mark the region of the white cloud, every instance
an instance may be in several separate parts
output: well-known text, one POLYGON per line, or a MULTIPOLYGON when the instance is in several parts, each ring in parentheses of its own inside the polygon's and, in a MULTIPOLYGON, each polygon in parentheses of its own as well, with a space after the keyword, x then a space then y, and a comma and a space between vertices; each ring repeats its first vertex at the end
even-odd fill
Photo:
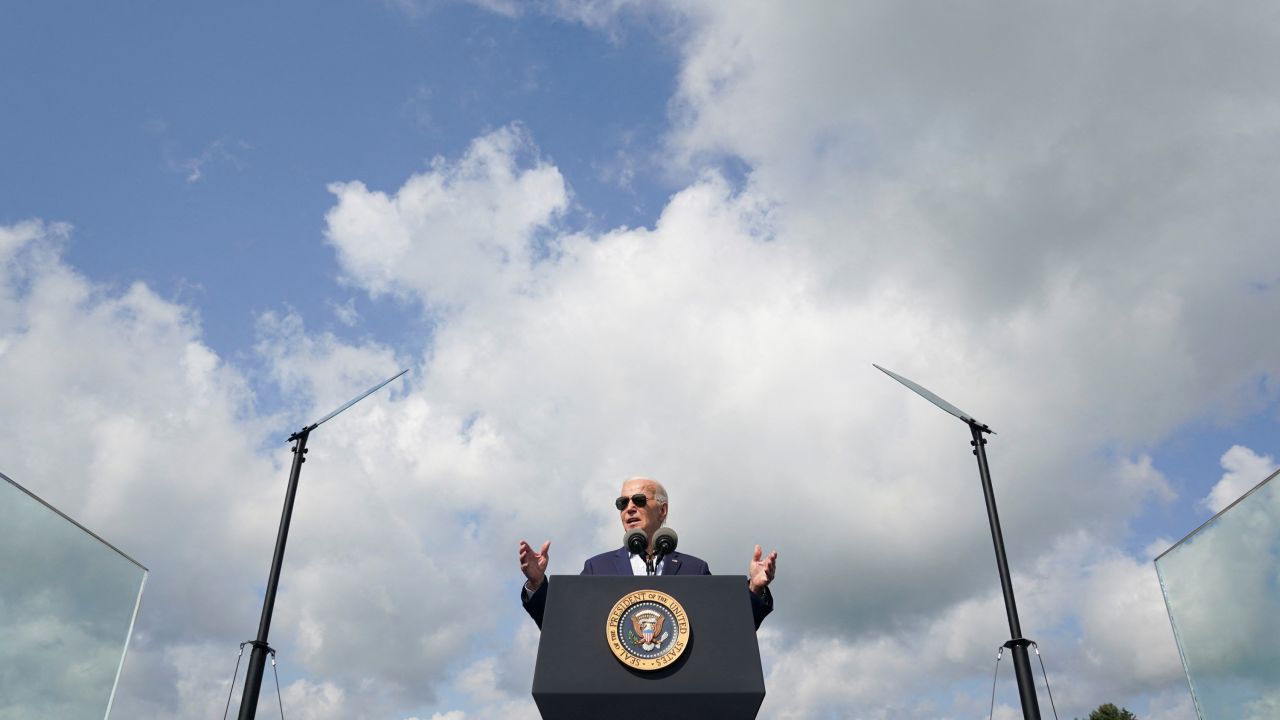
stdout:
POLYGON ((1145 560, 1111 555, 1086 568, 1087 579, 1072 594, 1072 600, 1090 646, 1083 651, 1089 663, 1100 670, 1098 677, 1111 677, 1131 684, 1129 691, 1144 687, 1155 687, 1180 679, 1181 672, 1165 607, 1154 568, 1145 560), (1142 652, 1133 652, 1132 648, 1143 648, 1142 652))
POLYGON ((1093 6, 1070 9, 1033 4, 937 9, 891 3, 807 4, 734 8, 698 3, 699 30, 689 42, 676 106, 682 110, 672 145, 686 158, 728 152, 750 162, 752 182, 781 205, 777 220, 790 241, 813 244, 825 262, 833 291, 863 293, 880 287, 903 288, 912 302, 966 326, 976 317, 1026 330, 993 349, 1026 353, 1039 341, 1048 355, 1041 371, 1059 383, 1086 381, 1117 392, 1150 386, 1152 396, 1099 414, 1103 432, 1161 433, 1163 419, 1191 413, 1198 398, 1164 388, 1201 387, 1222 395, 1221 383, 1266 372, 1275 343, 1228 333, 1217 318, 1237 312, 1259 322, 1276 295, 1251 291, 1254 282, 1271 280, 1266 232, 1276 211, 1247 188, 1273 185, 1274 135, 1259 118, 1276 117, 1275 80, 1255 72, 1277 53, 1268 31, 1229 14, 1093 6), (1210 42, 1209 26, 1230 34, 1235 52, 1197 54, 1202 61, 1188 63, 1188 48, 1210 42), (1106 350, 1120 342, 1134 355, 1121 359, 1106 350), (1239 343, 1239 354, 1220 347, 1239 343))
POLYGON ((439 157, 433 160, 429 171, 414 176, 393 195, 367 189, 360 181, 330 185, 339 202, 327 215, 329 242, 334 246, 350 280, 377 296, 389 293, 418 299, 430 305, 445 307, 476 301, 478 297, 522 276, 537 251, 530 243, 565 209, 569 197, 559 170, 537 157, 526 133, 518 126, 508 126, 473 141, 465 156, 454 164, 439 157), (532 168, 518 168, 518 159, 534 153, 532 168))
POLYGON ((1221 464, 1226 471, 1207 496, 1201 500, 1201 505, 1216 514, 1235 501, 1275 471, 1277 467, 1273 457, 1259 455, 1247 447, 1235 445, 1222 455, 1221 464))

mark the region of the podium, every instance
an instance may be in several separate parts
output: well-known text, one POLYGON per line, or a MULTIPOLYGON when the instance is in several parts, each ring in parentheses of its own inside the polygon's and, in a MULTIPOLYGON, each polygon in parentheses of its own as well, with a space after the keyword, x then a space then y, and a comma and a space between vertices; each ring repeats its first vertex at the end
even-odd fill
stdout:
POLYGON ((598 718, 613 720, 754 719, 766 694, 746 576, 555 576, 550 580, 531 694, 544 720, 576 720, 598 718), (688 631, 678 639, 686 644, 678 657, 659 669, 642 670, 621 661, 609 644, 608 628, 618 626, 616 611, 640 591, 655 591, 674 600, 684 612, 688 631))

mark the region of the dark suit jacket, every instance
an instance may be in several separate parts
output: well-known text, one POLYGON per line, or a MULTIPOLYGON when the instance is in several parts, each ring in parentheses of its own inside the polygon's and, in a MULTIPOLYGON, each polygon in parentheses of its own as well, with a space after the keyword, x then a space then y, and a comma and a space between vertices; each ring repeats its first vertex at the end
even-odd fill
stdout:
MULTIPOLYGON (((633 575, 629 552, 625 547, 594 556, 585 561, 581 575, 633 575)), ((676 551, 665 558, 662 575, 711 575, 708 564, 699 558, 676 551)), ((544 581, 537 591, 526 599, 522 587, 521 597, 524 608, 541 629, 549 581, 544 581)), ((761 596, 749 591, 754 621, 757 629, 773 608, 773 600, 770 589, 766 588, 765 594, 761 596)))

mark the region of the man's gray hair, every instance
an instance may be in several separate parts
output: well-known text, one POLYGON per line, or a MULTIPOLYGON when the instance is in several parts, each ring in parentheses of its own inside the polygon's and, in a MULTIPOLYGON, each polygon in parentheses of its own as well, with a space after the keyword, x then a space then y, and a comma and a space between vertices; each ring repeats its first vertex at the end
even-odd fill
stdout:
POLYGON ((668 494, 664 486, 658 481, 648 477, 642 476, 629 477, 624 481, 624 485, 633 482, 640 482, 652 487, 655 500, 660 503, 669 503, 668 494))

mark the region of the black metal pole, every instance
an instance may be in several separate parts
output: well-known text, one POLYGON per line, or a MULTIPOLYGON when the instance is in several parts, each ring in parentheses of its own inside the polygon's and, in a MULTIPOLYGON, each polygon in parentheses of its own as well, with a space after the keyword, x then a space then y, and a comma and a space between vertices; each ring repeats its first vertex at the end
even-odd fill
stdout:
POLYGON ((969 422, 975 454, 977 458, 995 552, 1007 616, 1012 639, 1004 645, 1011 650, 1022 709, 1025 720, 1040 720, 1041 718, 1027 647, 1029 643, 1022 635, 994 494, 985 449, 986 441, 982 434, 984 428, 973 422, 969 422))
POLYGON ((242 720, 254 720, 264 673, 267 656, 271 650, 267 642, 295 498, 309 433, 316 425, 312 425, 298 432, 290 439, 295 440, 294 453, 286 496, 267 585, 257 637, 251 644, 253 648, 249 662, 238 718, 242 720))

